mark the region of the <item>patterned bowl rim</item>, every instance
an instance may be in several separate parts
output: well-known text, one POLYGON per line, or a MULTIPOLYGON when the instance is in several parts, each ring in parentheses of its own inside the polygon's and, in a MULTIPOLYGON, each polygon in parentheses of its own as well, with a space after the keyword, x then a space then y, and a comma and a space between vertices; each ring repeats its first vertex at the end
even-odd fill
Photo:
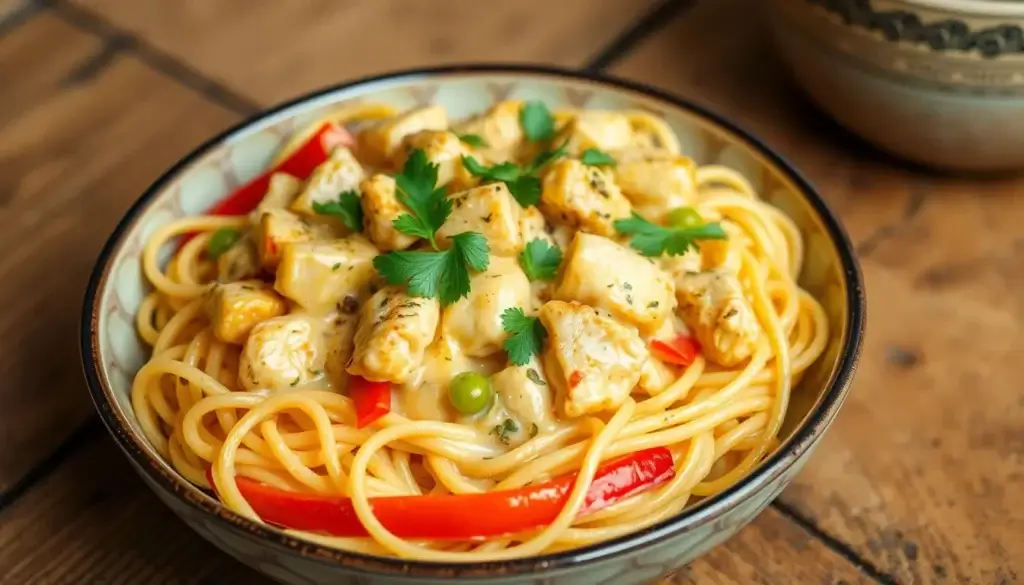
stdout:
POLYGON ((209 139, 160 176, 125 213, 102 248, 89 279, 85 293, 80 326, 80 349, 84 373, 94 406, 119 447, 154 484, 171 493, 186 506, 211 517, 224 529, 237 529, 274 548, 368 575, 391 574, 433 579, 504 577, 562 570, 631 553, 716 520, 781 475, 815 444, 838 412, 848 392, 860 356, 866 310, 865 290, 851 241, 834 214, 812 185, 785 159, 753 135, 703 107, 651 87, 605 74, 528 64, 465 64, 411 69, 370 76, 321 89, 262 111, 209 139), (635 93, 706 120, 742 140, 787 177, 813 209, 839 254, 844 275, 848 322, 839 359, 827 389, 799 428, 750 474, 721 493, 704 500, 676 516, 636 532, 591 545, 562 552, 504 561, 459 564, 405 560, 337 550, 295 538, 276 528, 244 518, 188 482, 157 457, 145 438, 135 433, 116 404, 113 393, 99 364, 99 301, 113 271, 111 262, 144 212, 168 184, 200 157, 248 130, 250 126, 299 106, 333 94, 373 85, 420 81, 435 76, 461 76, 501 75, 550 78, 590 83, 611 91, 635 93))

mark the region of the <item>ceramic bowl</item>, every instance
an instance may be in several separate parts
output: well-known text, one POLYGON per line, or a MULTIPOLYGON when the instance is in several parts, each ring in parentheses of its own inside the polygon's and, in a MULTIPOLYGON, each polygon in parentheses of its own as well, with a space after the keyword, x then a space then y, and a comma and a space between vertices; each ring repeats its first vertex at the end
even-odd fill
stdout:
POLYGON ((1024 3, 1004 0, 771 0, 768 11, 776 43, 798 83, 818 106, 850 130, 885 151, 917 163, 950 171, 992 172, 1024 170, 1024 3))
POLYGON ((864 290, 848 237, 818 194, 791 166, 753 137, 719 117, 660 92, 632 84, 579 73, 533 67, 467 66, 403 72, 361 80, 314 93, 261 114, 208 141, 168 171, 130 208, 102 250, 86 291, 80 344, 88 387, 101 418, 142 478, 169 507, 199 534, 242 562, 282 582, 292 584, 348 584, 401 585, 458 581, 493 584, 582 585, 647 583, 679 567, 730 537, 773 500, 799 471, 838 412, 849 387, 859 352, 864 320, 864 290), (795 218, 806 239, 807 260, 800 282, 825 304, 832 333, 823 357, 806 373, 793 398, 780 447, 747 478, 717 496, 705 500, 672 519, 627 536, 572 551, 513 561, 458 565, 413 562, 342 552, 293 538, 276 529, 241 518, 175 473, 144 438, 129 402, 132 377, 147 357, 147 349, 135 334, 133 317, 147 289, 140 267, 143 243, 154 230, 179 217, 201 214, 238 185, 259 172, 291 132, 338 103, 364 100, 390 103, 402 109, 440 102, 456 118, 476 113, 505 98, 540 99, 553 107, 644 109, 663 117, 677 132, 686 154, 703 163, 723 163, 743 172, 763 196, 795 218))

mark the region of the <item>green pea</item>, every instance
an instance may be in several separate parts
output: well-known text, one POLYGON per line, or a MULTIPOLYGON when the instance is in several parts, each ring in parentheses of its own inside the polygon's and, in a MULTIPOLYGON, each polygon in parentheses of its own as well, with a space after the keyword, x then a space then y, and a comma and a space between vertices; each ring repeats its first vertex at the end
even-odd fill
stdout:
POLYGON ((489 380, 485 377, 475 372, 462 372, 452 379, 449 389, 449 398, 456 410, 465 415, 472 415, 482 411, 490 406, 493 394, 489 380))
POLYGON ((704 221, 700 214, 693 207, 678 207, 670 211, 666 216, 665 220, 667 225, 674 228, 688 228, 702 225, 704 221))

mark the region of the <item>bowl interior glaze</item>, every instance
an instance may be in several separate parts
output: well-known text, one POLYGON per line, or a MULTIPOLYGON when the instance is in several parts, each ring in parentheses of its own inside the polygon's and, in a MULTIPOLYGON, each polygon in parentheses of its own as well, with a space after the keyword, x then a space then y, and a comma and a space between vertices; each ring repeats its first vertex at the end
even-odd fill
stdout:
MULTIPOLYGON (((830 324, 829 341, 823 357, 809 369, 795 390, 782 434, 783 444, 751 477, 778 471, 791 454, 794 435, 818 436, 827 426, 843 398, 856 356, 863 319, 863 289, 848 239, 822 201, 786 163, 754 139, 707 112, 638 86, 545 69, 479 66, 395 74, 336 88, 281 106, 211 140, 160 178, 126 215, 101 254, 87 293, 83 329, 83 354, 94 402, 117 441, 140 468, 159 482, 173 481, 174 492, 191 503, 199 503, 236 523, 246 523, 176 475, 144 439, 129 401, 133 376, 147 358, 148 349, 135 333, 134 316, 149 288, 141 272, 141 255, 144 242, 156 229, 177 218, 200 214, 241 184, 261 172, 290 133, 338 105, 355 102, 383 102, 405 109, 432 103, 443 104, 455 119, 482 111, 501 99, 540 99, 553 108, 643 109, 664 118, 678 135, 684 153, 701 164, 723 164, 742 172, 762 196, 794 219, 805 237, 806 256, 800 283, 824 304, 830 324)), ((735 489, 697 504, 696 508, 729 504, 729 499, 743 496, 735 489)), ((602 544, 591 547, 599 555, 602 544)))

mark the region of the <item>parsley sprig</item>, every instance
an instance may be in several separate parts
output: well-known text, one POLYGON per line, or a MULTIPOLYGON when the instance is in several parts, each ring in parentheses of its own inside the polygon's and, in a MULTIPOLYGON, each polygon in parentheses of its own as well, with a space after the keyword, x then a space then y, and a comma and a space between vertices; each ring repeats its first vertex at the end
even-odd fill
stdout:
POLYGON ((489 145, 487 142, 482 136, 475 134, 458 134, 457 136, 461 142, 475 148, 485 148, 489 145))
POLYGON ((438 166, 428 161, 422 149, 416 149, 410 154, 401 173, 395 176, 397 189, 396 197, 410 211, 392 221, 393 228, 402 233, 426 239, 433 251, 393 251, 376 257, 373 262, 376 269, 390 285, 406 285, 409 295, 417 297, 438 298, 443 305, 448 305, 467 295, 470 289, 470 270, 481 272, 488 267, 490 250, 485 236, 476 232, 464 232, 451 236, 449 249, 441 250, 437 243, 436 234, 452 212, 452 204, 443 187, 437 187, 438 166))
POLYGON ((610 155, 596 148, 591 147, 584 150, 580 159, 583 164, 591 166, 610 166, 614 167, 616 163, 615 159, 610 155))
POLYGON ((550 244, 545 240, 537 238, 530 241, 520 254, 519 259, 521 267, 530 281, 551 280, 555 278, 563 256, 561 249, 550 244))
POLYGON ((539 202, 542 189, 538 174, 545 166, 567 154, 567 149, 563 145, 553 150, 546 150, 542 152, 529 164, 521 167, 515 163, 507 162, 489 166, 483 165, 472 156, 462 155, 462 164, 473 176, 481 178, 486 181, 504 182, 513 196, 523 208, 535 205, 539 202))
POLYGON ((207 254, 210 259, 216 259, 232 247, 241 237, 241 233, 237 230, 229 228, 218 228, 211 236, 207 243, 207 254))
POLYGON ((522 129, 528 140, 532 142, 540 142, 549 141, 553 139, 555 135, 555 121, 553 116, 548 108, 543 102, 537 101, 527 101, 520 110, 520 124, 522 129))
POLYGON ((501 317, 503 329, 509 334, 504 343, 504 347, 512 363, 516 365, 526 365, 534 355, 540 355, 547 332, 537 317, 527 316, 521 307, 513 307, 505 310, 501 317))
POLYGON ((619 233, 631 236, 630 245, 645 256, 656 257, 666 253, 670 255, 682 255, 690 249, 698 249, 697 240, 727 239, 727 235, 720 223, 716 222, 683 227, 666 227, 655 224, 645 219, 634 211, 629 219, 616 220, 613 225, 619 233))
POLYGON ((359 193, 351 190, 340 193, 338 200, 324 203, 314 201, 312 205, 313 211, 318 214, 333 217, 339 220, 350 230, 360 232, 363 228, 363 215, 359 193))

